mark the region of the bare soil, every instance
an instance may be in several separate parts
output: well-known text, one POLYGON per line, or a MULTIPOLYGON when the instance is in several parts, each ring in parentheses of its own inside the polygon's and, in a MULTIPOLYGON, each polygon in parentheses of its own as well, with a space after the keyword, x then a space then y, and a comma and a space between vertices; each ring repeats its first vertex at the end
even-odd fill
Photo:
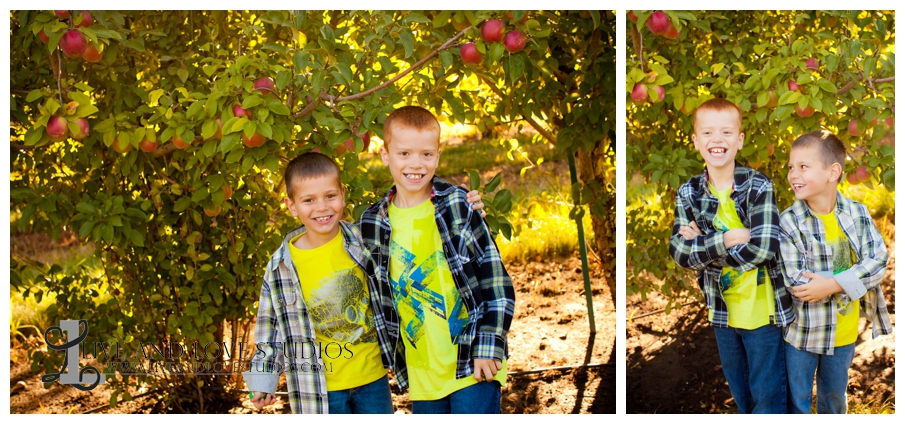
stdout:
MULTIPOLYGON (((707 310, 702 300, 674 310, 670 314, 658 313, 642 317, 642 315, 664 309, 667 303, 663 296, 652 294, 643 302, 639 294, 627 297, 626 313, 629 318, 626 323, 626 412, 631 413, 736 413, 737 409, 722 371, 714 334, 707 320, 707 310)), ((861 319, 861 335, 856 343, 856 353, 849 374, 848 398, 850 412, 895 412, 895 333, 872 340, 866 319, 861 319)), ((888 244, 890 258, 886 275, 881 282, 893 325, 895 327, 895 241, 888 244)))

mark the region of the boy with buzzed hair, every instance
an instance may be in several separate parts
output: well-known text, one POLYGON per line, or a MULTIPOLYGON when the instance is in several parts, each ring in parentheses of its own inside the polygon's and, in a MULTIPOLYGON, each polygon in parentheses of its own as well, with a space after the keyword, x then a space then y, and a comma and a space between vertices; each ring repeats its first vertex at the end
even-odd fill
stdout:
POLYGON ((514 291, 494 241, 480 215, 469 208, 465 198, 465 190, 451 185, 434 175, 439 163, 439 123, 430 111, 416 106, 404 106, 392 112, 384 123, 384 145, 381 149, 381 158, 391 171, 395 184, 384 199, 364 212, 361 218, 362 237, 372 257, 367 273, 375 275, 382 308, 374 313, 382 315, 393 344, 395 377, 401 389, 408 387, 413 413, 500 413, 500 389, 505 382, 508 352, 507 335, 514 312, 514 291))
POLYGON ((843 143, 834 133, 819 129, 796 138, 791 148, 787 178, 795 194, 796 202, 780 214, 782 263, 797 319, 787 328, 785 350, 789 382, 789 410, 794 413, 810 413, 815 374, 817 379, 817 413, 845 413, 847 409, 846 387, 859 329, 859 317, 864 316, 874 324, 872 336, 891 333, 892 329, 880 282, 885 274, 888 257, 887 248, 866 207, 842 195, 837 189, 843 175, 846 152, 843 143))
POLYGON ((676 198, 675 222, 670 243, 670 254, 680 266, 697 271, 697 280, 709 310, 709 319, 715 332, 722 368, 740 413, 786 413, 786 372, 781 328, 790 324, 794 318, 778 261, 779 241, 778 210, 773 195, 772 181, 757 171, 742 166, 734 160, 744 141, 741 112, 736 104, 716 97, 705 102, 695 111, 693 142, 707 165, 704 171, 679 187, 676 198))

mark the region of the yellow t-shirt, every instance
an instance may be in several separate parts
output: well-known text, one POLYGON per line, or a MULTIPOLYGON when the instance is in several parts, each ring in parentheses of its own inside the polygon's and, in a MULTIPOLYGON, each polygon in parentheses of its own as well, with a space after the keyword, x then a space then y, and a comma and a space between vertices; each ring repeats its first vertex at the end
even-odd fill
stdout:
POLYGON ((374 319, 364 273, 351 258, 344 248, 344 239, 340 231, 330 242, 313 249, 299 249, 292 244, 299 238, 292 239, 289 247, 293 262, 297 269, 303 296, 315 331, 321 357, 324 362, 326 381, 328 391, 344 390, 369 384, 386 375, 381 359, 374 319))
MULTIPOLYGON (((832 249, 834 274, 842 272, 854 265, 854 256, 848 239, 838 222, 835 212, 824 215, 813 213, 823 222, 826 238, 826 244, 832 249)), ((839 309, 837 313, 836 333, 834 346, 838 347, 854 343, 857 339, 860 314, 860 301, 853 301, 844 307, 839 309)), ((835 299, 838 305, 842 294, 835 294, 835 299)))
MULTIPOLYGON (((405 348, 411 400, 437 400, 478 382, 472 376, 456 379, 457 354, 458 346, 452 343, 453 337, 461 332, 468 320, 468 315, 452 276, 443 250, 441 237, 434 219, 435 210, 432 202, 426 201, 421 204, 410 208, 399 208, 390 203, 389 216, 392 229, 389 271, 395 306, 399 314, 401 335, 405 348)), ((504 359, 502 368, 493 378, 504 386, 507 367, 504 359)))
MULTIPOLYGON (((722 295, 727 307, 729 327, 752 330, 770 324, 771 317, 775 314, 775 304, 773 288, 765 268, 763 267, 741 273, 732 268, 726 267, 721 271, 720 284, 723 289, 722 295)), ((732 229, 745 228, 735 209, 735 204, 731 197, 731 188, 723 190, 717 190, 710 184, 711 193, 719 200, 719 207, 713 223, 715 229, 725 232, 732 229)), ((712 310, 710 319, 712 320, 712 310)))

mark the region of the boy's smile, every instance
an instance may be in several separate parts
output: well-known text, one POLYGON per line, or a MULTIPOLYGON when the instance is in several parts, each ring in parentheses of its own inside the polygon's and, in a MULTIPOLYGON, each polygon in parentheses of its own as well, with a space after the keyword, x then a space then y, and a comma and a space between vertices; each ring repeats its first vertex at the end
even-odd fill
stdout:
POLYGON ((736 110, 723 110, 705 109, 697 112, 694 135, 692 137, 695 147, 700 153, 711 171, 733 165, 736 155, 741 148, 744 140, 744 134, 740 132, 740 119, 736 110))
POLYGON ((296 180, 293 184, 294 196, 285 199, 284 202, 294 217, 298 218, 306 227, 306 235, 298 240, 304 245, 296 247, 313 249, 333 239, 336 235, 339 228, 338 224, 345 207, 344 191, 336 175, 323 175, 311 178, 296 180))
POLYGON ((797 200, 804 200, 815 212, 823 214, 831 212, 835 202, 838 173, 841 169, 841 165, 825 166, 818 146, 814 146, 792 148, 790 154, 787 177, 797 200))
POLYGON ((393 202, 399 207, 411 207, 421 203, 429 198, 431 191, 431 180, 439 164, 439 132, 433 129, 423 130, 414 129, 409 127, 397 126, 392 129, 391 139, 381 150, 381 157, 384 164, 388 166, 396 184, 397 196, 393 202))

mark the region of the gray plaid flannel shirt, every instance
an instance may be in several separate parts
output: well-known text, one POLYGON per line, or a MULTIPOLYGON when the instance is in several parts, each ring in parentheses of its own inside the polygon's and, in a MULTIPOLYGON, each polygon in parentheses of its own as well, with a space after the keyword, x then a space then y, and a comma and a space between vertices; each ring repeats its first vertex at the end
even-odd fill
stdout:
MULTIPOLYGON (((258 350, 250 363, 250 371, 242 372, 248 388, 252 392, 274 393, 281 373, 285 372, 290 404, 293 413, 328 413, 328 394, 325 377, 323 359, 312 350, 317 344, 315 330, 301 291, 298 273, 292 259, 287 243, 304 231, 304 226, 287 233, 281 246, 273 255, 266 269, 260 296, 257 317, 254 330, 254 339, 258 350)), ((345 249, 356 264, 364 270, 368 258, 362 247, 361 236, 357 227, 345 221, 339 221, 345 249)), ((382 317, 374 313, 377 332, 384 368, 390 368, 390 345, 382 317)), ((371 312, 379 310, 378 298, 371 294, 371 312)), ((375 286, 372 278, 368 277, 369 290, 373 293, 375 286)))
POLYGON ((846 198, 837 192, 835 214, 855 256, 856 265, 834 276, 832 248, 826 244, 826 233, 821 219, 813 214, 804 201, 799 200, 780 214, 781 238, 781 252, 786 284, 790 287, 806 284, 811 280, 801 274, 806 271, 828 277, 834 277, 844 291, 815 302, 805 302, 793 297, 793 306, 798 319, 786 329, 785 340, 797 349, 817 354, 833 355, 835 341, 837 312, 853 301, 860 301, 861 314, 873 323, 872 338, 892 333, 892 327, 880 283, 886 272, 888 252, 883 238, 875 226, 868 210, 864 205, 846 198))
POLYGON ((713 312, 712 326, 728 328, 728 312, 720 285, 720 275, 724 267, 730 267, 740 272, 744 272, 765 267, 774 289, 776 312, 771 321, 775 326, 788 326, 794 319, 790 297, 785 288, 781 268, 778 262, 779 240, 778 211, 773 194, 772 181, 765 175, 736 163, 731 197, 740 220, 750 231, 750 242, 726 249, 722 233, 714 228, 713 221, 719 207, 719 200, 710 193, 706 170, 679 187, 676 198, 676 211, 670 246, 670 254, 680 267, 696 270, 699 287, 703 293, 707 307, 713 312), (680 227, 689 225, 693 220, 704 234, 688 241, 678 233, 680 227))
MULTIPOLYGON (((431 200, 435 206, 435 220, 441 236, 444 253, 457 288, 468 313, 468 322, 460 334, 454 334, 452 342, 457 346, 457 363, 456 378, 464 378, 473 375, 473 358, 502 359, 508 357, 507 335, 514 314, 515 294, 511 280, 503 264, 497 247, 479 212, 473 211, 466 199, 466 190, 452 185, 434 176, 431 200)), ((389 203, 396 191, 394 186, 384 199, 364 212, 359 223, 364 244, 371 255, 367 270, 368 274, 376 276, 377 289, 372 291, 372 299, 379 298, 383 309, 375 309, 375 316, 384 321, 395 353, 394 371, 397 382, 402 389, 409 385, 405 360, 404 345, 400 340, 399 318, 395 309, 389 278, 391 228, 388 213, 389 203)))

